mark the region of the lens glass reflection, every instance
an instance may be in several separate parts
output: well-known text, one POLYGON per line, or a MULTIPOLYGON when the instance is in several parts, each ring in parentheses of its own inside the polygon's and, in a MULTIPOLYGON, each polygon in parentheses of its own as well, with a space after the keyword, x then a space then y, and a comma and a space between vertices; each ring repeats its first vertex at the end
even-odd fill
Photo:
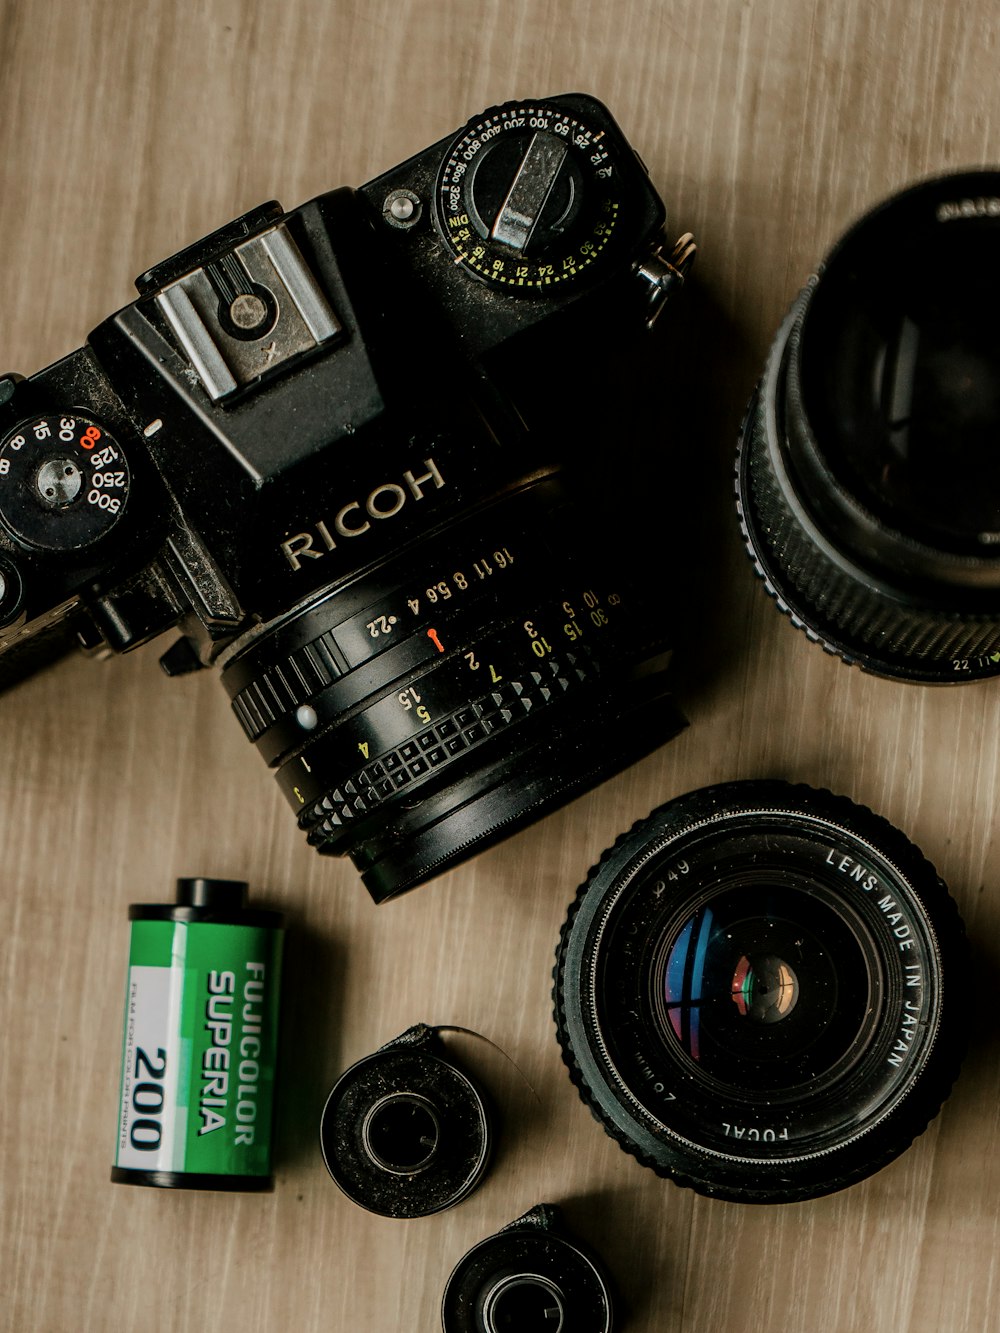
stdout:
POLYGON ((802 400, 818 444, 838 481, 880 519, 898 531, 941 550, 980 554, 1000 531, 1000 329, 995 313, 1000 295, 1000 225, 983 223, 965 231, 944 262, 947 278, 932 278, 926 260, 933 241, 924 228, 913 234, 906 219, 897 217, 894 229, 882 218, 868 236, 851 241, 833 258, 817 292, 802 335, 802 400))
POLYGON ((863 1047, 872 986, 869 963, 849 920, 824 900, 808 892, 784 887, 730 888, 709 899, 667 932, 659 947, 658 963, 654 968, 654 1010, 663 1036, 710 1077, 758 1091, 795 1087, 857 1057, 863 1047))

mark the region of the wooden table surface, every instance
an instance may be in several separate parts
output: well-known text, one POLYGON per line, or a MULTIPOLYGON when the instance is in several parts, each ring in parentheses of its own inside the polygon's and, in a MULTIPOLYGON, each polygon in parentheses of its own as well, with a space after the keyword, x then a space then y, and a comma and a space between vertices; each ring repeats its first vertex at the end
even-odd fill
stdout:
POLYGON ((677 688, 692 725, 680 738, 564 810, 403 899, 375 909, 350 863, 318 858, 304 843, 265 766, 250 751, 211 672, 169 682, 156 665, 164 642, 104 664, 70 658, 0 698, 0 837, 4 910, 0 946, 0 1323, 11 1330, 435 1330, 445 1278, 466 1249, 539 1201, 556 1202, 616 1275, 631 1333, 762 1329, 931 1333, 1000 1328, 1000 1067, 992 991, 1000 949, 1000 841, 994 834, 1000 682, 930 689, 868 678, 823 654, 775 612, 742 553, 730 497, 731 454, 741 411, 785 306, 812 265, 864 207, 925 172, 991 161, 1000 124, 1000 12, 992 0, 577 0, 243 0, 0 1, 0 369, 30 373, 79 345, 101 317, 131 299, 133 275, 260 201, 277 196, 287 208, 339 183, 362 183, 507 97, 587 90, 607 102, 645 161, 675 226, 699 238, 697 281, 670 315, 685 344, 684 374, 645 385, 685 426, 663 431, 692 515, 680 554, 664 546, 661 614, 676 615, 677 688), (654 1177, 601 1133, 571 1087, 555 1046, 549 999, 552 953, 567 905, 588 868, 618 833, 666 798, 717 780, 773 775, 829 787, 868 804, 904 829, 935 863, 958 901, 973 941, 980 1005, 968 1018, 972 1050, 945 1110, 911 1150, 871 1180, 818 1202, 762 1209, 709 1201, 654 1177), (122 1188, 108 1183, 117 1100, 129 902, 170 899, 177 875, 241 877, 289 919, 275 1192, 257 1197, 122 1188), (337 1072, 416 1021, 467 1026, 499 1044, 458 1043, 505 1112, 500 1152, 482 1188, 460 1207, 425 1220, 389 1221, 361 1212, 330 1183, 315 1145, 319 1111, 337 1072))

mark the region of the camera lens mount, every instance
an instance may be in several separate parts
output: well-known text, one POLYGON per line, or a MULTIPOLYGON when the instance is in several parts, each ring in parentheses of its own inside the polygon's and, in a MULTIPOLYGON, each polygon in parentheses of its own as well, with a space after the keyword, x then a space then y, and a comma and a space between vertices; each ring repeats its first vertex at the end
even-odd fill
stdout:
POLYGON ((995 675, 1000 669, 1000 478, 995 442, 1000 414, 999 344, 993 314, 1000 289, 996 257, 1000 234, 1000 172, 980 171, 933 178, 890 198, 847 232, 799 296, 781 328, 743 424, 737 470, 738 505, 748 550, 769 591, 793 621, 832 652, 877 674, 925 682, 949 682, 995 675))
POLYGON ((960 1060, 967 961, 958 913, 932 867, 900 832, 865 808, 809 787, 762 781, 725 784, 690 793, 656 810, 611 847, 583 885, 562 932, 554 977, 558 1037, 573 1080, 609 1133, 646 1166, 707 1194, 747 1202, 786 1202, 828 1193, 869 1175, 901 1152, 935 1115, 955 1078, 960 1060))

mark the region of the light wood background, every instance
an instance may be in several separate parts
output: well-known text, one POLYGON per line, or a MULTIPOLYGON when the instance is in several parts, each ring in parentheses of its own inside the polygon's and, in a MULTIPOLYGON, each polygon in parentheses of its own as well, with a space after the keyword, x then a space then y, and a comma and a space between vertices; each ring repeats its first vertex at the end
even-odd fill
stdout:
POLYGON ((20 1330, 435 1330, 445 1278, 469 1246, 540 1200, 562 1203, 575 1230, 603 1253, 622 1290, 625 1329, 669 1333, 759 1329, 931 1333, 1000 1328, 1000 1049, 995 1019, 1000 929, 1000 841, 995 837, 1000 682, 932 690, 869 679, 822 654, 772 609, 741 551, 729 493, 735 427, 782 312, 808 269, 862 208, 922 173, 994 160, 1000 124, 1000 14, 994 0, 468 0, 148 0, 0 0, 0 370, 34 371, 79 344, 96 321, 131 298, 135 273, 270 196, 289 207, 339 183, 362 183, 504 98, 582 89, 606 100, 644 159, 678 229, 698 235, 697 283, 670 316, 683 337, 685 372, 643 386, 664 402, 663 448, 677 457, 693 515, 681 560, 663 559, 661 615, 677 617, 678 688, 693 724, 681 738, 564 811, 404 899, 375 910, 350 865, 314 856, 209 675, 168 682, 156 666, 163 644, 106 665, 71 659, 0 698, 0 1323, 20 1330), (912 835, 952 887, 974 942, 981 1005, 969 1018, 972 1052, 944 1113, 909 1152, 873 1179, 821 1202, 751 1209, 705 1200, 653 1177, 612 1144, 578 1101, 558 1058, 550 1014, 550 966, 563 912, 589 866, 623 828, 668 797, 715 780, 774 775, 828 786, 873 806, 912 835), (121 1188, 110 1184, 129 902, 169 899, 176 875, 237 876, 289 916, 282 1095, 275 1193, 254 1198, 121 1188), (396 1223, 357 1210, 328 1180, 315 1143, 319 1109, 339 1070, 418 1020, 476 1028, 507 1050, 524 1077, 482 1043, 461 1046, 502 1104, 507 1123, 493 1172, 470 1201, 436 1218, 396 1223))

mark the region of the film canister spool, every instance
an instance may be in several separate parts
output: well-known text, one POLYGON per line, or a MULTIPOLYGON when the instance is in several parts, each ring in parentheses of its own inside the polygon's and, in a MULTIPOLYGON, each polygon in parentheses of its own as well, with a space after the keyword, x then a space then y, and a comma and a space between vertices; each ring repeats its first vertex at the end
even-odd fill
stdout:
POLYGON ((178 879, 176 904, 132 904, 128 910, 132 925, 125 1005, 118 1131, 112 1182, 164 1187, 258 1192, 271 1188, 270 1153, 283 932, 281 913, 248 907, 248 888, 244 882, 202 878, 178 879))
POLYGON ((445 1333, 530 1333, 541 1329, 549 1333, 611 1333, 615 1326, 613 1294, 610 1279, 601 1261, 567 1230, 559 1207, 551 1204, 539 1204, 492 1236, 477 1244, 461 1259, 448 1280, 442 1300, 442 1327, 445 1333))
POLYGON ((393 1218, 416 1218, 439 1212, 464 1200, 481 1182, 489 1163, 493 1140, 490 1111, 483 1091, 446 1054, 434 1028, 420 1023, 352 1066, 337 1080, 321 1116, 320 1139, 324 1161, 333 1180, 350 1199, 369 1211, 393 1218))

